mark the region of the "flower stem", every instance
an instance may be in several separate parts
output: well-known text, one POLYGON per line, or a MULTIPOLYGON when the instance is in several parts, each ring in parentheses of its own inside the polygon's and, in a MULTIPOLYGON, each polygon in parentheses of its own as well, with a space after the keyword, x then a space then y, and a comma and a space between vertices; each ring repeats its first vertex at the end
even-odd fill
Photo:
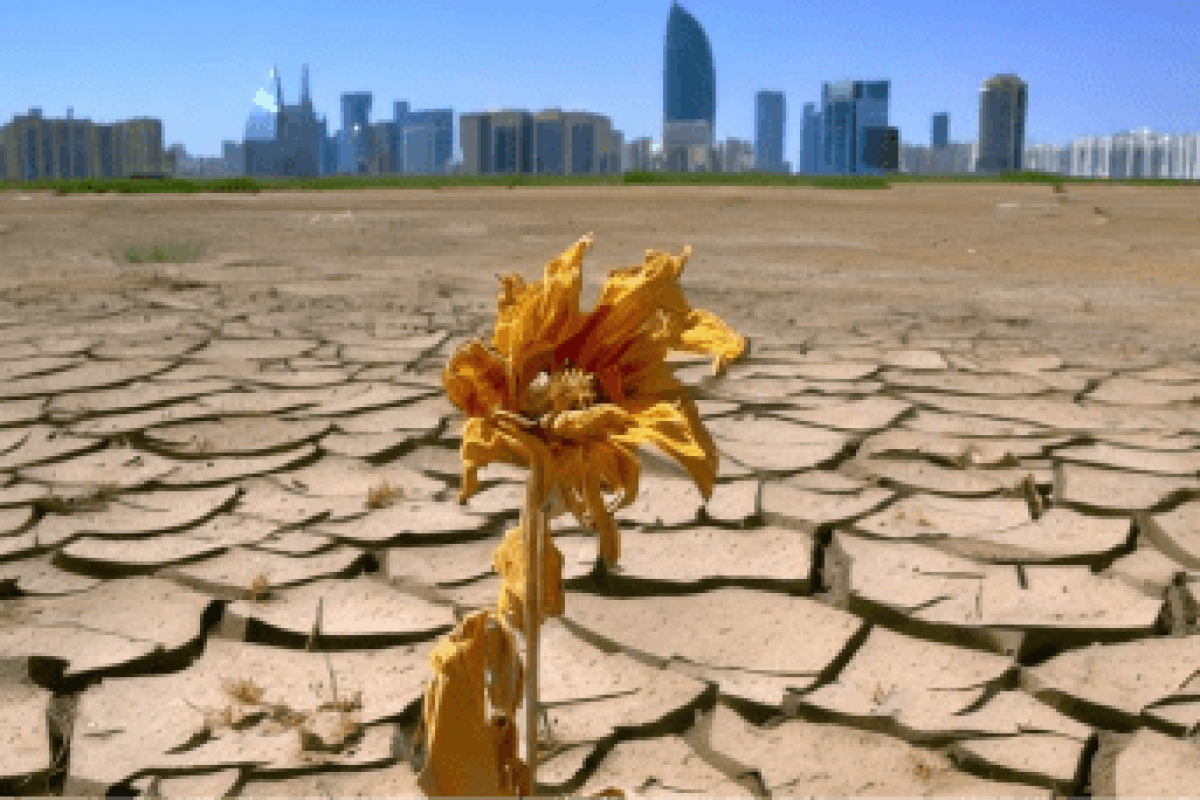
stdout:
POLYGON ((541 540, 546 522, 543 506, 545 497, 545 469, 540 460, 535 455, 531 460, 527 482, 523 524, 526 537, 527 553, 526 586, 525 596, 526 648, 525 691, 526 713, 526 747, 530 797, 536 794, 538 692, 540 617, 541 540))

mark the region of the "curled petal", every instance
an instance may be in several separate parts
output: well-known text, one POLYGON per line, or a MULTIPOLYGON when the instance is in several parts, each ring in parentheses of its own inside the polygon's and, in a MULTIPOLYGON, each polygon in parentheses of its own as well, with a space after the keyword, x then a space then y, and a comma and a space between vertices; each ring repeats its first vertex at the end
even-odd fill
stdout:
POLYGON ((496 758, 463 759, 463 753, 493 753, 497 752, 495 735, 485 713, 486 624, 491 612, 483 611, 465 618, 429 655, 434 676, 426 689, 422 715, 422 725, 426 738, 426 761, 417 781, 426 795, 470 796, 493 796, 505 794, 496 758))
POLYGON ((550 424, 550 430, 554 435, 573 440, 606 438, 615 434, 624 433, 635 421, 628 412, 616 405, 610 404, 601 404, 582 410, 561 412, 555 415, 550 424))
POLYGON ((474 417, 486 416, 494 407, 510 407, 507 385, 507 373, 505 364, 498 354, 486 347, 481 341, 473 340, 459 347, 451 357, 443 373, 443 384, 452 403, 468 415, 474 417))
POLYGON ((700 423, 698 414, 689 413, 690 400, 674 403, 659 403, 635 414, 637 424, 617 440, 638 443, 644 442, 653 443, 683 466, 695 482, 706 499, 710 497, 715 481, 718 462, 718 455, 714 444, 700 423))
MULTIPOLYGON (((528 385, 543 357, 549 356, 562 341, 572 335, 584 321, 579 306, 582 259, 593 240, 589 233, 546 265, 543 281, 524 287, 511 279, 502 288, 502 303, 493 334, 493 345, 506 361, 509 371, 509 388, 513 394, 528 385)), ((522 398, 512 397, 519 407, 522 398)))
POLYGON ((683 328, 671 346, 684 351, 710 354, 714 356, 713 371, 715 375, 721 374, 730 362, 740 357, 746 350, 746 339, 731 328, 722 320, 711 312, 696 309, 687 315, 683 328))
POLYGON ((643 266, 611 271, 595 308, 567 349, 575 352, 574 358, 579 365, 594 373, 600 371, 614 360, 619 352, 642 331, 644 325, 664 308, 664 303, 672 304, 678 288, 676 283, 690 254, 690 248, 686 248, 681 256, 673 256, 654 250, 647 250, 643 266))
POLYGON ((491 675, 491 681, 488 686, 488 696, 492 706, 508 715, 514 714, 522 699, 524 680, 523 669, 513 636, 505 626, 497 620, 489 620, 487 627, 486 658, 487 668, 491 675))
POLYGON ((620 554, 620 541, 618 528, 616 522, 604 501, 598 476, 593 473, 587 475, 585 482, 585 494, 587 511, 598 537, 598 552, 608 568, 615 566, 620 554))
MULTIPOLYGON (((522 525, 508 530, 502 542, 493 555, 493 563, 502 580, 497 606, 500 616, 514 629, 526 631, 525 598, 527 568, 527 543, 522 525)), ((539 619, 561 615, 565 608, 565 597, 562 582, 563 557, 547 532, 540 542, 542 567, 538 583, 541 594, 539 608, 539 619)))
POLYGON ((463 472, 459 501, 464 502, 478 490, 477 471, 491 462, 498 461, 519 466, 528 466, 531 456, 549 457, 545 445, 532 433, 499 419, 473 417, 464 424, 460 449, 463 472))

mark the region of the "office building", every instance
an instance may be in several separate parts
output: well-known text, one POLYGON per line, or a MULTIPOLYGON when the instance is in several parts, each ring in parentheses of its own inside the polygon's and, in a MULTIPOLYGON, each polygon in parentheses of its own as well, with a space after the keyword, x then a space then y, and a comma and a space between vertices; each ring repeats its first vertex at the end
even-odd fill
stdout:
POLYGON ((980 88, 979 139, 980 154, 977 166, 979 172, 1014 172, 1023 170, 1027 107, 1027 85, 1014 74, 996 75, 984 82, 980 88))
POLYGON ((799 171, 804 174, 818 174, 823 163, 821 126, 822 116, 814 103, 805 103, 803 113, 802 145, 799 160, 799 171))
POLYGON ((412 111, 406 101, 396 101, 393 106, 393 125, 395 129, 394 158, 397 172, 408 174, 443 174, 447 172, 454 148, 453 129, 453 110, 447 109, 412 111))
POLYGON ((669 170, 694 162, 693 151, 698 147, 713 148, 715 124, 715 73, 711 48, 707 35, 696 19, 677 3, 673 2, 669 15, 664 42, 664 113, 663 146, 669 170), (697 137, 708 137, 699 142, 697 137))
POLYGON ((714 133, 710 121, 701 119, 689 121, 674 121, 664 123, 663 150, 666 170, 674 172, 691 171, 694 164, 705 163, 705 159, 697 159, 695 152, 706 149, 711 151, 714 147, 714 133))
POLYGON ((307 64, 303 65, 300 103, 288 106, 284 101, 280 72, 277 68, 273 70, 275 83, 275 108, 267 113, 274 117, 273 127, 269 128, 261 112, 255 111, 248 122, 242 155, 244 174, 252 176, 296 177, 314 177, 321 174, 323 144, 327 133, 327 122, 316 115, 312 105, 307 64))
POLYGON ((932 114, 931 135, 931 146, 936 149, 948 147, 949 141, 949 112, 946 112, 932 114))
POLYGON ((786 119, 786 108, 784 92, 763 90, 756 93, 755 138, 755 170, 775 173, 784 171, 784 162, 786 119))
POLYGON ((344 174, 365 174, 369 171, 368 158, 369 119, 373 101, 372 92, 348 92, 341 95, 342 126, 338 134, 337 172, 344 174))
POLYGON ((931 146, 902 143, 899 149, 899 171, 912 174, 957 174, 973 172, 978 147, 976 142, 951 142, 942 147, 935 148, 931 146))
POLYGON ((896 169, 898 165, 899 138, 897 129, 888 126, 889 80, 824 82, 822 89, 822 162, 819 171, 843 174, 879 174, 896 169))
POLYGON ((222 143, 222 157, 226 163, 230 175, 240 175, 244 174, 244 144, 235 141, 225 140, 222 143))
POLYGON ((374 176, 389 175, 399 172, 395 159, 396 153, 395 139, 397 133, 393 123, 382 121, 367 125, 364 140, 364 156, 365 172, 357 173, 374 176))
POLYGON ((725 173, 740 174, 758 170, 758 152, 755 146, 750 141, 731 137, 717 145, 716 170, 725 173))
POLYGON ((634 171, 641 172, 652 171, 652 156, 654 145, 652 137, 638 137, 625 145, 625 156, 623 166, 623 171, 628 172, 634 171))
POLYGON ((28 114, 15 116, 0 131, 4 163, 2 173, 10 180, 64 179, 120 177, 160 177, 170 174, 169 161, 163 147, 162 121, 150 118, 137 118, 108 124, 75 118, 71 109, 65 119, 44 118, 40 108, 31 108, 28 114))
POLYGON ((524 110, 509 110, 464 114, 459 118, 463 173, 479 175, 527 174, 618 174, 621 168, 622 135, 612 129, 611 121, 606 116, 584 112, 549 109, 534 113, 524 110))

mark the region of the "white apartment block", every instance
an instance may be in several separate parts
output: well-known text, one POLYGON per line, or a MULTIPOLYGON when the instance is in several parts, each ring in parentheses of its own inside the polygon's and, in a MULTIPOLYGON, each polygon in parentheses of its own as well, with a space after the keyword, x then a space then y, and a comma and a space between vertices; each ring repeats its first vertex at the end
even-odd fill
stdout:
POLYGON ((975 171, 975 165, 978 158, 978 141, 970 142, 951 142, 944 148, 938 148, 922 145, 901 144, 899 156, 899 171, 903 173, 920 174, 948 174, 971 173, 975 171))
POLYGON ((1192 180, 1200 180, 1200 135, 1195 133, 1175 135, 1158 133, 1143 128, 1110 136, 1086 136, 1077 138, 1064 148, 1068 153, 1069 166, 1065 171, 1072 176, 1118 179, 1127 178, 1162 178, 1192 180))
POLYGON ((717 145, 716 161, 719 171, 727 173, 745 173, 755 170, 755 155, 753 143, 748 140, 739 139, 734 137, 730 137, 717 145))

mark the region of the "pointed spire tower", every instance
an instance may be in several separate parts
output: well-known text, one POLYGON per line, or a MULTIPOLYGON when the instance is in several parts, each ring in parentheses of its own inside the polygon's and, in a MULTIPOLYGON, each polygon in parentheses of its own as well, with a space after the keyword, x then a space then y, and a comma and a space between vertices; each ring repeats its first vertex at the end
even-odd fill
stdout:
POLYGON ((311 105, 311 101, 309 87, 309 72, 308 65, 305 63, 302 67, 302 82, 300 104, 306 106, 311 105))
POLYGON ((284 104, 281 80, 281 75, 276 63, 273 69, 276 87, 276 117, 277 121, 276 132, 276 140, 279 141, 285 139, 285 121, 284 104))

